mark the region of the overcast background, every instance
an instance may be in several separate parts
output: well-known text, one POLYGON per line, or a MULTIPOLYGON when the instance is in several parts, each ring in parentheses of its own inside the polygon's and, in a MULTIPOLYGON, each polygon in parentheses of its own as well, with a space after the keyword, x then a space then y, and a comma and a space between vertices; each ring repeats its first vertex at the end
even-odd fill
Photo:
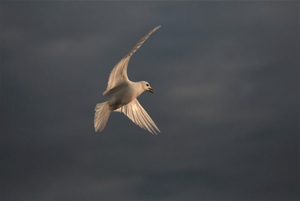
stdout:
POLYGON ((1 2, 1 167, 1 201, 190 201, 297 201, 299 197, 299 2, 235 2, 61 2, 33 2, 1 2), (139 97, 140 102, 163 133, 154 136, 132 123, 124 114, 112 113, 104 131, 95 134, 93 124, 95 104, 107 100, 101 94, 105 90, 110 71, 140 37, 157 25, 162 25, 132 57, 128 69, 129 78, 134 81, 147 80, 156 91, 155 95, 146 92, 139 97))

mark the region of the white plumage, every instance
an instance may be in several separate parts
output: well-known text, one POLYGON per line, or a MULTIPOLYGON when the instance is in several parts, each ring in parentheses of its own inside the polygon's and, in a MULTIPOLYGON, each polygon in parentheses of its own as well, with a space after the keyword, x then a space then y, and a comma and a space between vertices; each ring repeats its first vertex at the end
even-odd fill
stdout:
POLYGON ((161 26, 158 26, 151 30, 144 36, 133 46, 129 52, 113 69, 110 74, 107 86, 107 89, 103 93, 103 95, 108 95, 109 99, 105 102, 97 104, 95 109, 94 126, 96 132, 104 129, 110 114, 113 111, 122 112, 137 125, 142 128, 147 130, 153 134, 158 134, 156 133, 160 131, 151 118, 143 108, 138 101, 137 98, 142 92, 148 91, 154 94, 154 90, 147 81, 143 81, 137 82, 133 82, 128 79, 127 73, 127 69, 129 61, 131 57, 140 47, 150 35, 161 26))

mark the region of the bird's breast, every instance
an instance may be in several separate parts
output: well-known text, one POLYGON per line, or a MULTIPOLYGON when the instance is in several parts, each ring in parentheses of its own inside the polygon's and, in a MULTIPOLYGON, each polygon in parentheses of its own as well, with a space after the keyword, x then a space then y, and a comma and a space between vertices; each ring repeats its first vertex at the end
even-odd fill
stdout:
POLYGON ((136 98, 136 94, 134 90, 133 91, 130 87, 126 87, 128 88, 125 88, 116 92, 117 93, 112 94, 108 101, 108 103, 111 109, 114 110, 119 108, 129 103, 136 98))

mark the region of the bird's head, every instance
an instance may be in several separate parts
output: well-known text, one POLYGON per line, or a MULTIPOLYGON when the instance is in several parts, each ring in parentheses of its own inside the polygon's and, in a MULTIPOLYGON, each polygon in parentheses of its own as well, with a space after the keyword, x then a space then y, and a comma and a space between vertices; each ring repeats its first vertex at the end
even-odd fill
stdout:
POLYGON ((141 81, 140 84, 141 82, 142 88, 145 92, 146 91, 153 93, 156 91, 151 87, 149 83, 145 81, 141 81))

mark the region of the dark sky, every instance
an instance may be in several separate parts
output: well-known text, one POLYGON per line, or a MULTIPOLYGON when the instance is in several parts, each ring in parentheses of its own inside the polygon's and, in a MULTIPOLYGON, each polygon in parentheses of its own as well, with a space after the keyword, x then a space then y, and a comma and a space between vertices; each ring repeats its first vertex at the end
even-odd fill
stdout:
POLYGON ((1 201, 209 201, 299 201, 299 1, 273 2, 268 1, 244 2, 233 1, 221 2, 138 2, 134 1, 118 2, 49 2, 1 2, 0 22, 1 26, 1 201), (132 57, 128 69, 129 78, 134 81, 147 80, 156 90, 156 94, 144 93, 138 99, 163 133, 154 136, 132 123, 124 114, 112 113, 104 132, 94 133, 93 121, 95 104, 107 100, 101 94, 105 90, 110 71, 140 37, 157 25, 162 25, 132 57))

